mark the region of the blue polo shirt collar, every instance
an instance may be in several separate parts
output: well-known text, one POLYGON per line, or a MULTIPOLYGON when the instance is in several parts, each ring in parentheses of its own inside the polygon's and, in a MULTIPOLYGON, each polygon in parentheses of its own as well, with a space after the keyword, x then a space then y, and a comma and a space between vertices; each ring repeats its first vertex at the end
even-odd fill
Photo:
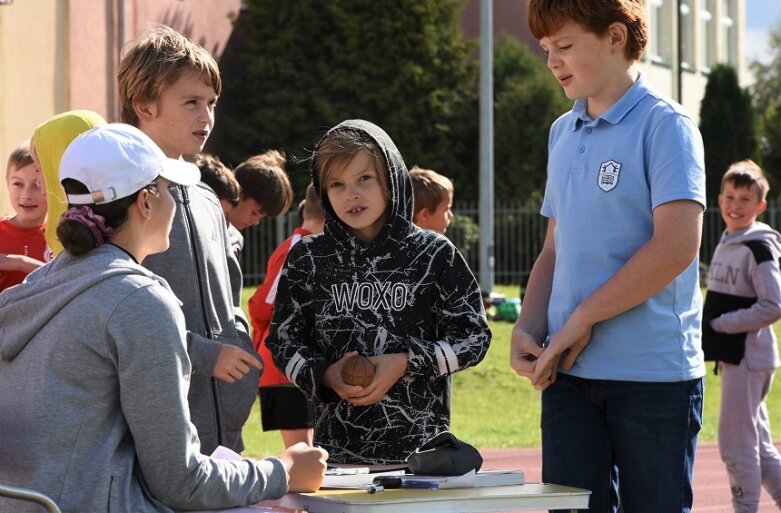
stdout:
POLYGON ((638 79, 617 102, 595 120, 591 119, 587 112, 587 102, 584 100, 576 100, 570 115, 569 124, 569 131, 575 131, 578 127, 579 122, 586 124, 594 124, 598 123, 600 119, 612 124, 618 124, 632 109, 638 102, 648 94, 650 90, 643 74, 639 73, 638 79))

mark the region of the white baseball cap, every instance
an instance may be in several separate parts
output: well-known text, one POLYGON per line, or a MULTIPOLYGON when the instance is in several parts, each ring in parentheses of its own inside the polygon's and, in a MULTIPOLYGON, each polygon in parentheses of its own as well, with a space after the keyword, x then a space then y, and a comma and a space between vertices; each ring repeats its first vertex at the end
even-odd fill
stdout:
POLYGON ((195 185, 200 179, 200 170, 193 164, 183 161, 168 158, 151 138, 134 126, 120 123, 115 123, 95 127, 85 132, 72 141, 61 158, 59 172, 60 180, 74 179, 86 186, 90 193, 85 194, 66 194, 69 203, 74 205, 95 204, 105 204, 132 195, 151 183, 159 176, 179 185, 195 185))

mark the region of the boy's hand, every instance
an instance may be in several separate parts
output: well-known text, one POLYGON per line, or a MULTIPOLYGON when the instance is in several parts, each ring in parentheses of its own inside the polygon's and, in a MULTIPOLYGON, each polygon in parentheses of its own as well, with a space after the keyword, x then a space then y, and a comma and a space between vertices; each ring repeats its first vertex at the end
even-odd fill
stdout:
POLYGON ((539 390, 543 390, 555 382, 559 361, 567 350, 563 365, 563 369, 571 369, 579 355, 590 341, 593 325, 583 321, 574 313, 551 339, 549 346, 542 352, 538 359, 532 380, 532 384, 539 390))
POLYGON ((242 378, 249 372, 251 367, 261 370, 263 367, 261 362, 257 357, 238 347, 228 344, 222 344, 219 350, 218 356, 211 376, 229 383, 233 383, 242 378))
POLYGON ((346 360, 352 356, 357 355, 358 351, 353 351, 346 354, 339 360, 328 367, 322 378, 323 384, 331 388, 344 400, 349 401, 354 394, 359 393, 363 388, 359 386, 349 385, 344 382, 342 378, 342 368, 346 360))
POLYGON ((324 449, 311 447, 304 442, 298 442, 284 451, 279 457, 288 473, 288 488, 290 492, 313 492, 318 490, 323 480, 328 454, 324 449))
POLYGON ((24 255, 14 254, 0 254, 0 271, 19 271, 29 273, 46 264, 43 262, 38 260, 24 255))
POLYGON ((510 357, 509 363, 511 368, 520 376, 526 377, 531 381, 533 378, 538 359, 544 348, 538 344, 530 334, 525 331, 516 323, 511 334, 510 357))
POLYGON ((375 374, 371 383, 365 387, 359 387, 361 390, 347 399, 351 404, 357 406, 366 406, 377 403, 382 400, 390 389, 399 379, 405 375, 408 361, 408 353, 392 353, 369 357, 369 359, 375 366, 375 374))

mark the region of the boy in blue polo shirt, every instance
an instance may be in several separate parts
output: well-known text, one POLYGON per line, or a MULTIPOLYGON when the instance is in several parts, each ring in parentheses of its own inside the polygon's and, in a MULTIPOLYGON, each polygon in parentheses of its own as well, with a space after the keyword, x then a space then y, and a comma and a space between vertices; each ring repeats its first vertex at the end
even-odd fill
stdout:
POLYGON ((575 106, 556 121, 550 129, 547 185, 541 213, 550 219, 544 246, 532 270, 521 315, 512 333, 511 367, 542 391, 543 481, 591 489, 590 511, 614 511, 621 501, 625 512, 689 512, 692 504, 691 478, 697 435, 701 425, 703 360, 700 344, 700 297, 697 259, 705 201, 703 149, 697 126, 680 106, 654 92, 635 66, 648 40, 645 8, 640 0, 528 0, 529 27, 547 55, 547 65, 575 106))

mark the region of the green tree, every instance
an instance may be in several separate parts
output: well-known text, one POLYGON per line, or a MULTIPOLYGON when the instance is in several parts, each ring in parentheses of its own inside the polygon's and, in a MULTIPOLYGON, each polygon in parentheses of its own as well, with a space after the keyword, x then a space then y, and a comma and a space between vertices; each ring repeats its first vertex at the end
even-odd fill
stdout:
POLYGON ((475 62, 470 58, 471 45, 464 40, 460 27, 463 0, 397 0, 391 4, 374 0, 347 0, 324 2, 317 0, 247 0, 247 8, 237 20, 233 37, 224 55, 225 83, 215 141, 223 158, 232 165, 267 148, 283 148, 293 162, 287 166, 297 191, 308 181, 306 160, 313 146, 326 129, 347 118, 365 118, 384 128, 396 143, 409 166, 415 163, 441 172, 455 179, 462 197, 477 189, 477 151, 475 108, 475 62))
POLYGON ((703 139, 705 154, 706 192, 708 201, 714 201, 719 192, 721 177, 731 163, 748 158, 757 159, 757 144, 755 136, 754 112, 750 93, 739 86, 737 74, 733 67, 721 64, 713 68, 709 76, 700 110, 700 129, 703 139))
POLYGON ((548 128, 555 119, 571 107, 571 103, 553 78, 542 60, 516 39, 503 37, 496 42, 494 56, 495 120, 495 168, 496 200, 520 200, 526 202, 539 200, 542 196, 546 179, 548 128))
POLYGON ((755 78, 755 82, 752 87, 754 103, 758 118, 759 152, 761 163, 771 182, 771 188, 777 191, 781 182, 781 23, 778 23, 769 33, 769 44, 771 59, 768 63, 755 62, 751 64, 751 70, 755 78))

